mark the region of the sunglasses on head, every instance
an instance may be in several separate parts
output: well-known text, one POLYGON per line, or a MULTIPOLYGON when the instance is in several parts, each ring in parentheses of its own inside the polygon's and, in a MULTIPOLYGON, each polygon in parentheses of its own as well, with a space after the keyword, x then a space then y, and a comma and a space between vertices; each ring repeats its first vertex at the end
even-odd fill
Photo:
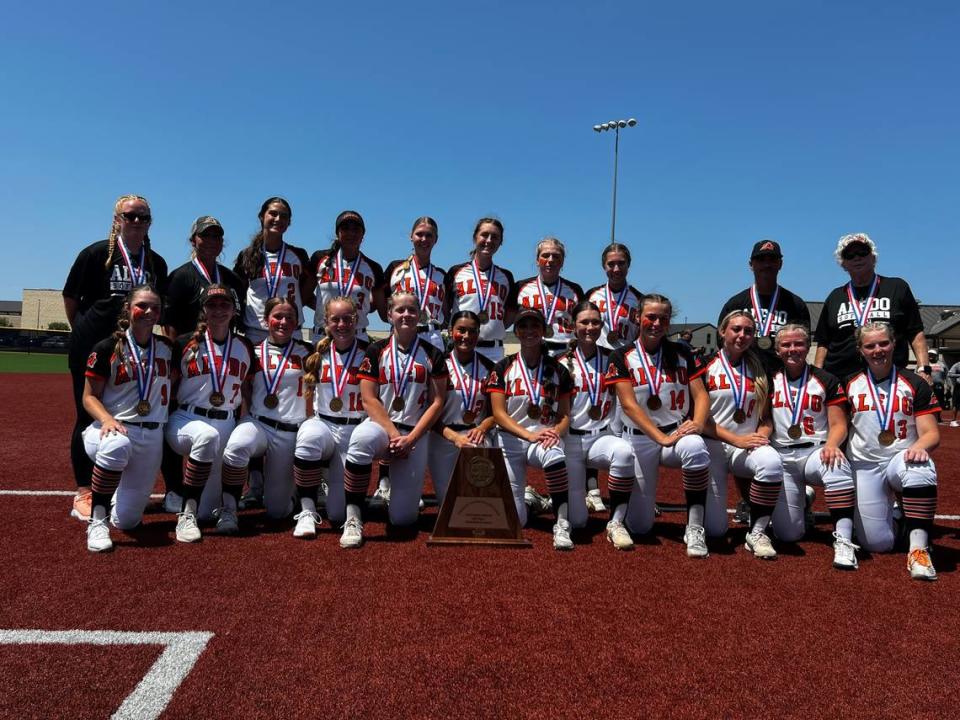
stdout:
POLYGON ((123 212, 119 214, 128 222, 141 222, 145 223, 150 222, 152 216, 148 213, 128 212, 123 212))
POLYGON ((859 247, 850 249, 843 251, 841 255, 843 259, 849 259, 866 257, 872 254, 871 249, 864 247, 859 247))

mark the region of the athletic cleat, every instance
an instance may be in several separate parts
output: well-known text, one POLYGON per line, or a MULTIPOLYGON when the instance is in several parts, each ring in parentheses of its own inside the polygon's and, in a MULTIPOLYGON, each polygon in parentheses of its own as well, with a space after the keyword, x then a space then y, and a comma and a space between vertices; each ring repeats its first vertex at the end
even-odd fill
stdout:
POLYGON ((384 508, 388 507, 390 499, 390 486, 385 487, 378 487, 372 496, 369 502, 370 508, 384 508))
POLYGON ((928 548, 919 548, 909 552, 907 560, 907 566, 912 579, 931 581, 937 580, 937 574, 932 562, 928 548))
POLYGON ((745 548, 759 558, 767 560, 776 560, 777 554, 768 536, 762 531, 747 533, 745 545, 745 548))
POLYGON ((363 543, 363 526, 361 521, 355 518, 348 518, 343 527, 343 531, 339 543, 342 548, 352 549, 361 547, 363 543))
POLYGON ((263 507, 263 497, 261 492, 254 490, 249 490, 240 500, 237 507, 241 510, 246 510, 263 507))
POLYGON ((305 510, 294 516, 294 519, 298 521, 293 532, 294 538, 315 538, 317 534, 317 525, 322 522, 318 514, 309 510, 305 510))
POLYGON ((92 509, 92 491, 90 487, 82 486, 84 487, 78 487, 73 499, 73 505, 70 512, 70 516, 82 521, 90 521, 92 509))
POLYGON ((113 549, 113 544, 110 537, 109 527, 106 518, 97 520, 90 520, 87 530, 87 549, 91 552, 105 552, 113 549))
POLYGON ((550 499, 536 491, 532 486, 526 486, 524 494, 524 500, 531 514, 543 514, 552 510, 552 505, 550 499))
POLYGON ((198 542, 201 538, 201 532, 197 524, 196 516, 192 513, 186 512, 180 512, 178 516, 175 535, 178 542, 189 543, 198 542))
POLYGON ((183 508, 183 497, 174 491, 169 491, 164 495, 163 505, 164 511, 173 514, 180 514, 183 508))
POLYGON ((855 551, 861 548, 835 532, 833 535, 835 541, 833 545, 834 555, 833 566, 838 569, 845 570, 858 570, 858 562, 855 551))
POLYGON ((231 509, 224 507, 219 509, 218 514, 215 532, 219 535, 236 535, 239 531, 238 519, 236 513, 231 509))
POLYGON ((566 551, 574 550, 574 546, 570 534, 571 527, 569 521, 560 518, 553 527, 553 545, 555 550, 566 551))
POLYGON ((606 530, 607 540, 612 543, 615 549, 620 550, 632 550, 634 546, 632 538, 622 522, 616 520, 612 520, 607 523, 606 530))
POLYGON ((587 493, 586 500, 586 504, 588 512, 605 512, 607 509, 604 504, 599 489, 592 489, 587 493))
POLYGON ((960 427, 960 421, 959 421, 955 419, 949 423, 949 427, 955 428, 960 427))
POLYGON ((750 510, 748 502, 744 500, 740 500, 737 504, 733 516, 733 521, 742 524, 750 524, 750 510))
POLYGON ((695 558, 706 558, 710 556, 706 542, 705 530, 703 526, 697 525, 687 525, 684 534, 684 541, 686 545, 686 553, 688 557, 695 558))

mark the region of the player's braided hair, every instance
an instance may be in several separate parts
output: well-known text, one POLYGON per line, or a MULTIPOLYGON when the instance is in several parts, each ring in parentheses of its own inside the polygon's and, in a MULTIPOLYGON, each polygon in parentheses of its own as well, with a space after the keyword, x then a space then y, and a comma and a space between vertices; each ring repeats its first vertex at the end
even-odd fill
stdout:
POLYGON ((162 298, 153 285, 149 284, 141 284, 133 288, 126 296, 119 314, 116 328, 113 334, 114 342, 113 354, 122 366, 126 367, 129 353, 126 352, 126 333, 130 326, 130 308, 135 296, 141 293, 150 293, 156 296, 162 305, 162 298))
POLYGON ((243 249, 238 258, 236 270, 244 277, 250 280, 257 278, 263 269, 264 265, 263 253, 264 239, 263 221, 267 210, 271 204, 276 203, 283 205, 287 211, 288 215, 292 220, 292 209, 289 203, 282 197, 276 196, 267 199, 262 205, 258 214, 261 228, 253 237, 249 246, 243 249))
MULTIPOLYGON (((602 316, 599 307, 594 303, 585 299, 577 303, 569 313, 575 324, 579 313, 589 310, 595 311, 602 316)), ((574 362, 574 353, 578 343, 575 337, 568 340, 568 349, 564 356, 564 361, 572 377, 575 377, 574 362)))
MULTIPOLYGON (((305 397, 309 400, 313 398, 315 385, 319 382, 321 368, 324 355, 328 352, 333 340, 329 332, 325 332, 317 341, 314 350, 306 359, 304 363, 304 373, 305 397)), ((324 304, 324 317, 329 317, 332 304, 337 303, 344 303, 350 306, 355 322, 358 317, 357 305, 352 298, 340 296, 328 299, 324 304)))
MULTIPOLYGON (((117 243, 117 239, 120 235, 120 222, 119 217, 123 204, 130 201, 139 201, 145 203, 149 209, 149 202, 143 197, 138 195, 131 194, 121 196, 115 201, 114 212, 111 227, 108 237, 108 255, 104 266, 107 270, 111 267, 117 243)), ((150 242, 149 235, 145 234, 143 242, 145 250, 144 255, 146 268, 153 275, 153 262, 151 257, 150 242)))
MULTIPOLYGON (((768 394, 768 379, 761 359, 755 345, 751 344, 744 356, 745 363, 749 368, 753 376, 757 401, 757 417, 763 417, 769 401, 768 394)), ((755 329, 756 324, 752 314, 744 310, 734 310, 726 315, 721 321, 719 328, 720 334, 724 333, 729 324, 734 318, 741 317, 748 319, 755 329)))

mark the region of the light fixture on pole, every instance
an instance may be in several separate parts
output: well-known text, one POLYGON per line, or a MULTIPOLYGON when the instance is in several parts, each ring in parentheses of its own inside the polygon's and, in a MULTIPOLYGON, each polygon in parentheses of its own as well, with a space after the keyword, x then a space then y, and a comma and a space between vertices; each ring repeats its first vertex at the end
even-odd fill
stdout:
POLYGON ((620 129, 637 126, 637 121, 634 117, 626 120, 615 120, 592 126, 593 130, 598 133, 606 131, 613 130, 615 134, 614 157, 613 186, 612 211, 611 236, 611 243, 615 241, 616 208, 617 202, 618 153, 619 139, 619 133, 620 129))

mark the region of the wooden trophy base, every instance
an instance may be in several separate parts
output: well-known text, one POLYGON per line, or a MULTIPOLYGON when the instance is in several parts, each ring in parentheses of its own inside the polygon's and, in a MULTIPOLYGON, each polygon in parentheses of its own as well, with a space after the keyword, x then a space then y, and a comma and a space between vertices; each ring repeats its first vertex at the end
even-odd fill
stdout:
POLYGON ((523 537, 507 474, 502 452, 499 448, 463 448, 460 452, 445 498, 439 512, 433 533, 427 541, 427 545, 497 545, 519 547, 531 547, 532 543, 523 537))

